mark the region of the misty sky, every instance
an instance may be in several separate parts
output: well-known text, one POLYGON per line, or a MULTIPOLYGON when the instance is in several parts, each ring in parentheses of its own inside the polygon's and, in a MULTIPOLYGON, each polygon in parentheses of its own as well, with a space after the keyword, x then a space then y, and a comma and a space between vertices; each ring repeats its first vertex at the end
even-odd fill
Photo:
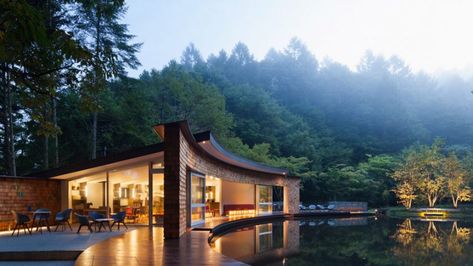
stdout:
POLYGON ((128 13, 124 20, 129 25, 131 32, 137 36, 136 41, 144 43, 139 58, 143 65, 138 71, 130 71, 130 75, 136 76, 145 69, 160 68, 173 59, 179 59, 184 48, 192 41, 206 58, 211 53, 216 53, 222 48, 229 52, 239 40, 247 44, 257 59, 262 59, 270 47, 278 49, 284 48, 292 37, 299 37, 320 60, 327 57, 354 68, 367 49, 389 56, 395 54, 402 58, 417 71, 422 70, 432 73, 440 71, 460 71, 469 75, 473 73, 473 39, 472 35, 473 17, 473 1, 447 0, 442 1, 414 0, 329 0, 322 1, 310 0, 181 0, 164 1, 143 0, 128 0, 128 13))

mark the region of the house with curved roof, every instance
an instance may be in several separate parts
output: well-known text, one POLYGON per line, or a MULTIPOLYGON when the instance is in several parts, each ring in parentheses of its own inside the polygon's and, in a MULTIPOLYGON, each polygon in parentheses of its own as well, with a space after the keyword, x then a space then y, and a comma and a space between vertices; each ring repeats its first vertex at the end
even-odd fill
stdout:
POLYGON ((37 178, 56 180, 60 183, 60 208, 72 208, 75 213, 86 214, 92 211, 108 214, 126 211, 126 220, 132 223, 164 226, 164 238, 178 238, 188 230, 211 220, 226 216, 233 218, 280 213, 298 213, 300 178, 289 175, 288 170, 267 166, 238 156, 224 149, 209 131, 192 135, 186 120, 153 126, 155 131, 164 142, 93 160, 33 174, 37 178))

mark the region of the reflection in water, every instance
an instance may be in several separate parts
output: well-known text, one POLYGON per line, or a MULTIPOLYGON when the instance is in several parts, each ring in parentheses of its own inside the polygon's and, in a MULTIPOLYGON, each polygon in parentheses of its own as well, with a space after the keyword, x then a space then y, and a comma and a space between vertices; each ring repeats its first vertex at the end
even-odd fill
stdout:
POLYGON ((417 230, 413 229, 411 219, 406 219, 399 227, 394 236, 395 240, 400 244, 393 247, 393 253, 405 264, 423 264, 427 263, 430 265, 463 265, 472 263, 473 259, 470 255, 471 249, 468 245, 470 242, 470 229, 465 227, 459 227, 457 221, 449 222, 442 222, 426 221, 420 222, 416 225, 417 230), (411 230, 407 229, 409 226, 411 230))
POLYGON ((257 225, 238 230, 222 236, 213 243, 214 248, 225 255, 252 265, 421 265, 473 265, 473 245, 471 245, 471 229, 473 224, 466 221, 433 221, 385 219, 378 219, 357 217, 346 219, 312 219, 294 220, 257 225))
POLYGON ((237 230, 218 239, 212 244, 215 249, 225 255, 246 263, 254 265, 268 265, 268 263, 274 263, 282 260, 286 257, 297 251, 299 246, 299 224, 293 221, 281 221, 272 223, 257 225, 237 230))

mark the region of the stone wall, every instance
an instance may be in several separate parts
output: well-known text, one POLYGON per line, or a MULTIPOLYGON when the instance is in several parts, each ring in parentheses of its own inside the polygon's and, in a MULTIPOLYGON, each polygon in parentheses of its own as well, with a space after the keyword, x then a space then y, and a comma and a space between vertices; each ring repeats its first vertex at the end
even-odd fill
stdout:
POLYGON ((187 140, 180 127, 179 123, 167 124, 165 130, 165 153, 164 157, 165 171, 164 177, 165 181, 165 207, 164 226, 165 238, 175 238, 179 237, 186 232, 188 221, 187 207, 188 173, 192 171, 221 178, 228 181, 252 184, 284 186, 284 211, 288 213, 296 213, 299 209, 299 194, 300 180, 299 178, 261 173, 244 169, 223 163, 208 156, 197 149, 187 140))
POLYGON ((54 221, 53 217, 60 209, 61 200, 60 197, 60 182, 57 180, 50 180, 16 177, 0 177, 0 230, 7 230, 14 225, 13 218, 11 211, 12 210, 30 215, 32 213, 27 209, 34 210, 40 208, 49 208, 52 212, 52 216, 50 220, 50 224, 54 221))

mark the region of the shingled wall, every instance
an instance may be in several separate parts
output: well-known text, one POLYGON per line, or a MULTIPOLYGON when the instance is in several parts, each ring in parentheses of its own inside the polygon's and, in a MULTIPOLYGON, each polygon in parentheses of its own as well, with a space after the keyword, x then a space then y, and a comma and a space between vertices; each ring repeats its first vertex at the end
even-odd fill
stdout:
POLYGON ((284 213, 296 213, 299 209, 299 199, 300 179, 296 177, 290 177, 263 173, 242 169, 205 156, 189 143, 182 131, 179 123, 165 125, 165 151, 164 159, 165 169, 164 177, 165 195, 164 230, 165 238, 177 238, 184 234, 188 228, 187 192, 189 179, 189 171, 195 171, 207 175, 211 175, 229 181, 242 183, 280 186, 284 187, 284 213))
POLYGON ((13 214, 12 216, 11 209, 31 216, 31 212, 39 208, 49 208, 52 212, 52 217, 49 223, 52 223, 54 215, 60 210, 60 205, 61 201, 60 196, 60 182, 57 180, 51 180, 31 178, 0 176, 0 230, 7 230, 14 225, 13 214))

